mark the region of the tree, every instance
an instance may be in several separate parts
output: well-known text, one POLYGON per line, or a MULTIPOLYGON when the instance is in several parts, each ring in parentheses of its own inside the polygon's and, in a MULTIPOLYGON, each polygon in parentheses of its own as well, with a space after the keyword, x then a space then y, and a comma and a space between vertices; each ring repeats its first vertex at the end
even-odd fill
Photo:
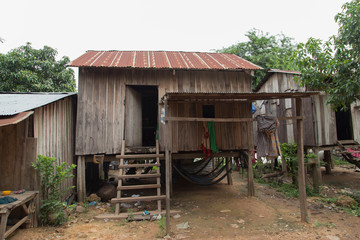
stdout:
POLYGON ((357 100, 360 100, 360 46, 360 0, 355 0, 345 3, 342 7, 342 11, 335 16, 335 21, 339 24, 338 35, 332 36, 329 40, 324 42, 318 39, 311 38, 305 43, 299 44, 293 57, 302 74, 300 79, 300 83, 314 89, 325 91, 329 96, 327 101, 335 109, 340 109, 344 110, 348 108, 350 104, 357 100))
POLYGON ((0 54, 0 91, 19 92, 70 92, 75 91, 75 84, 74 71, 70 69, 65 68, 69 62, 69 58, 65 56, 57 61, 56 59, 57 51, 51 47, 45 46, 41 49, 33 49, 30 42, 28 44, 12 50, 6 54, 0 54))
MULTIPOLYGON (((218 50, 218 52, 231 53, 239 56, 249 61, 266 69, 296 70, 296 64, 295 66, 291 60, 290 62, 290 57, 296 49, 295 43, 293 43, 293 39, 284 35, 285 34, 272 35, 256 29, 250 29, 246 34, 248 41, 235 44, 229 47, 218 50)), ((260 81, 264 76, 265 72, 256 71, 252 84, 254 89, 260 81)))

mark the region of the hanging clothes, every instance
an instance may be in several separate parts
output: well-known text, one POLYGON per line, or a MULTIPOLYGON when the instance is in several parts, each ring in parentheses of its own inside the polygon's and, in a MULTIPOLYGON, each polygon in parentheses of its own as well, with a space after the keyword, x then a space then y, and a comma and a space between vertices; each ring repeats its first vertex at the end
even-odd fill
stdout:
POLYGON ((279 122, 276 117, 266 116, 261 116, 259 115, 255 117, 257 122, 258 129, 257 134, 257 156, 260 157, 265 157, 270 156, 274 157, 282 155, 281 154, 280 145, 279 143, 277 131, 277 127, 279 126, 279 122))
POLYGON ((219 152, 218 146, 217 146, 216 142, 216 138, 215 127, 214 122, 203 122, 203 135, 202 140, 201 149, 204 153, 206 157, 209 157, 211 154, 211 152, 219 152))

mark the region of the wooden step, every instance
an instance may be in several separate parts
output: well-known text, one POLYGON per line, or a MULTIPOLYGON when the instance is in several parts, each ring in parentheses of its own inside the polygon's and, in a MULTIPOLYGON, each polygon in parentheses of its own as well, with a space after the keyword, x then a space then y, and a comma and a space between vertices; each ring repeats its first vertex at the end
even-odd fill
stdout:
POLYGON ((116 155, 116 158, 123 159, 147 159, 160 158, 164 158, 164 154, 135 154, 131 155, 116 155))
MULTIPOLYGON (((95 219, 101 220, 104 219, 116 220, 121 219, 126 219, 129 215, 130 213, 121 213, 117 215, 113 213, 114 214, 103 214, 96 216, 95 215, 95 219)), ((157 211, 151 211, 150 209, 150 215, 156 214, 156 215, 160 214, 163 216, 165 216, 166 212, 164 211, 160 211, 160 212, 156 210, 157 211)), ((181 213, 181 211, 177 210, 170 210, 170 216, 172 216, 181 213)), ((140 215, 144 212, 133 212, 131 215, 135 216, 136 215, 140 215)))
POLYGON ((147 184, 145 185, 133 185, 123 186, 119 186, 118 185, 117 190, 128 190, 143 189, 160 188, 161 188, 161 184, 147 184))
POLYGON ((156 178, 161 176, 161 174, 135 174, 133 175, 122 175, 117 177, 120 179, 131 179, 146 178, 156 178))
POLYGON ((145 201, 162 200, 166 198, 166 196, 165 195, 161 195, 159 196, 149 196, 133 197, 119 198, 115 198, 111 199, 111 203, 115 203, 130 202, 141 201, 145 201))
POLYGON ((155 166, 160 167, 160 164, 158 163, 150 163, 146 164, 132 164, 122 165, 118 165, 119 168, 124 168, 139 167, 148 167, 155 166))

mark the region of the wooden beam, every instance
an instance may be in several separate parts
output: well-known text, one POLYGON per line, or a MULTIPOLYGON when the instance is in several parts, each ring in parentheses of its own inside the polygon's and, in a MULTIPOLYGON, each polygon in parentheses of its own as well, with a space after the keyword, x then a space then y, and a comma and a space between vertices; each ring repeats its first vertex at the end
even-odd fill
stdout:
POLYGON ((157 188, 161 188, 161 184, 147 184, 143 185, 133 185, 123 186, 119 186, 118 185, 117 190, 126 190, 143 189, 148 189, 157 188))
POLYGON ((142 201, 150 201, 155 200, 164 199, 167 197, 164 195, 160 195, 162 196, 149 196, 133 197, 119 198, 115 198, 111 199, 111 203, 131 202, 142 201))
POLYGON ((131 155, 116 155, 116 158, 123 159, 148 159, 152 158, 150 159, 157 158, 164 158, 164 154, 135 154, 131 155))
POLYGON ((81 202, 85 202, 86 198, 86 188, 85 169, 85 156, 78 156, 77 161, 77 187, 78 201, 81 202))
MULTIPOLYGON (((175 121, 182 122, 210 122, 208 121, 215 122, 250 122, 257 121, 253 118, 210 118, 190 117, 164 117, 164 120, 167 121, 171 122, 175 121)), ((279 117, 276 119, 281 120, 288 120, 293 119, 297 120, 300 119, 304 119, 304 117, 299 116, 295 116, 293 117, 279 117)))
POLYGON ((122 175, 117 177, 120 179, 133 179, 138 178, 136 179, 141 178, 154 178, 159 177, 162 175, 160 174, 137 174, 133 175, 122 175))
MULTIPOLYGON (((173 153, 172 155, 172 159, 176 160, 187 159, 202 158, 206 157, 205 156, 203 152, 194 152, 190 153, 173 153)), ((227 152, 215 153, 211 153, 211 157, 238 157, 240 156, 240 152, 236 151, 237 152, 227 152)))
MULTIPOLYGON (((307 213, 306 193, 305 172, 304 160, 303 131, 303 123, 302 119, 298 119, 297 122, 297 147, 298 169, 298 177, 299 191, 300 205, 301 221, 304 222, 308 222, 307 213)), ((299 116, 302 114, 302 103, 301 98, 296 98, 296 115, 299 116)))
POLYGON ((232 160, 229 156, 228 158, 227 156, 226 161, 228 161, 228 164, 226 166, 226 171, 228 172, 227 179, 228 185, 233 185, 233 182, 230 170, 231 170, 232 160))
POLYGON ((124 168, 139 167, 149 167, 153 166, 160 167, 160 163, 149 163, 147 164, 131 164, 121 165, 117 166, 120 168, 124 168))
POLYGON ((6 232, 4 235, 4 239, 5 239, 12 233, 20 226, 25 223, 25 222, 29 220, 29 218, 30 217, 26 216, 19 221, 13 226, 8 230, 6 232))

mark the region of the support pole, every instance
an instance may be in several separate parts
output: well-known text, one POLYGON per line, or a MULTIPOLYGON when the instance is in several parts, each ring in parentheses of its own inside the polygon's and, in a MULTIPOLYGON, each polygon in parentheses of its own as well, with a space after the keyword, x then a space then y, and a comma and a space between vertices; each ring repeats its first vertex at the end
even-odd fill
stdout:
POLYGON ((315 163, 313 167, 313 181, 314 191, 318 193, 319 192, 319 188, 322 183, 321 168, 319 153, 319 149, 315 149, 315 150, 314 154, 318 157, 315 159, 315 163))
POLYGON ((253 145, 252 122, 247 122, 247 127, 248 153, 248 196, 255 196, 254 178, 253 173, 252 165, 253 153, 254 146, 253 145))
POLYGON ((227 166, 226 169, 227 173, 228 171, 227 178, 228 185, 233 185, 232 177, 231 172, 230 173, 232 162, 232 158, 230 157, 226 157, 228 158, 224 158, 226 159, 224 160, 228 162, 226 166, 227 166))
POLYGON ((86 190, 85 171, 85 156, 78 156, 77 161, 77 187, 78 201, 81 202, 85 202, 86 198, 86 190))
POLYGON ((170 151, 166 150, 165 152, 166 178, 166 234, 169 235, 170 233, 170 173, 170 162, 171 160, 170 155, 170 151))
MULTIPOLYGON (((301 221, 304 222, 308 222, 307 215, 306 191, 305 178, 304 156, 303 135, 303 120, 301 119, 297 119, 297 146, 298 168, 298 177, 299 191, 300 205, 301 221)), ((296 98, 296 116, 302 116, 302 103, 301 98, 296 98)))

